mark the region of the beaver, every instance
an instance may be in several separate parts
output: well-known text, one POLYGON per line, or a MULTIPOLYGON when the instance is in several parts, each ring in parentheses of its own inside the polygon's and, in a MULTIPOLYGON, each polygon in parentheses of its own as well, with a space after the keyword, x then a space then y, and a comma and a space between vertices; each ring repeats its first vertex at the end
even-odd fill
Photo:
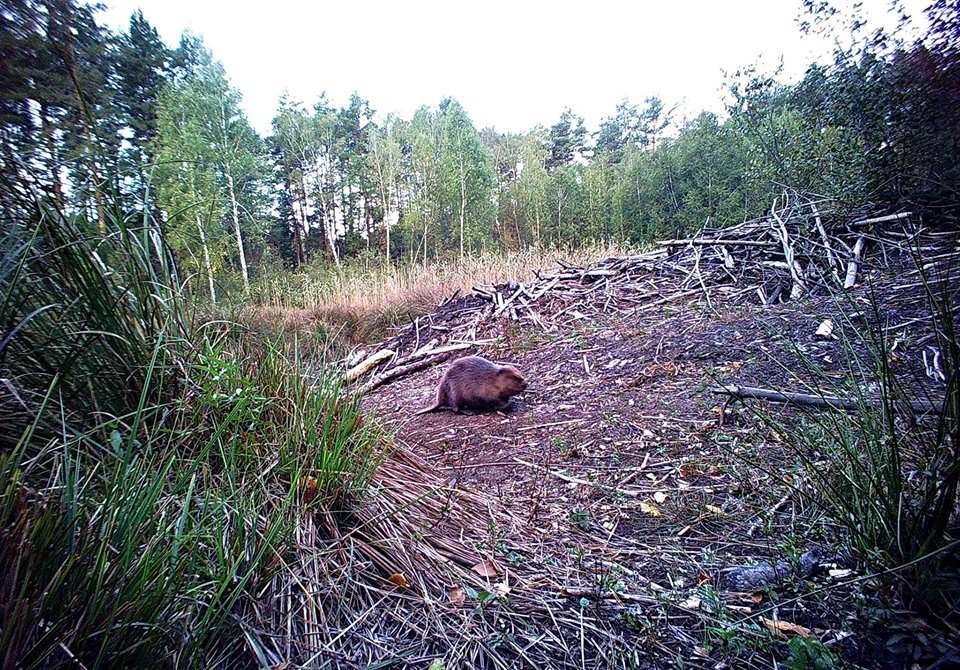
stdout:
POLYGON ((502 410, 508 406, 510 398, 526 389, 528 385, 522 375, 514 366, 497 364, 478 356, 468 356, 457 359, 449 366, 439 385, 436 402, 433 406, 419 411, 417 415, 445 408, 449 408, 458 413, 463 410, 482 411, 502 410))

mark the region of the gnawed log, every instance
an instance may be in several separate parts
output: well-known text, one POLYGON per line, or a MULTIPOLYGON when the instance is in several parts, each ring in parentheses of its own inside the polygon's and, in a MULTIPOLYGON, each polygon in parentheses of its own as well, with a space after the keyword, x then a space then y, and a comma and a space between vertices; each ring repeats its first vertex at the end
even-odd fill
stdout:
POLYGON ((359 393, 362 395, 394 379, 419 370, 429 367, 446 356, 445 352, 440 354, 404 365, 394 367, 378 375, 359 388, 359 393))
POLYGON ((434 348, 425 347, 398 361, 396 365, 376 376, 360 388, 359 392, 363 394, 383 384, 396 378, 427 367, 446 358, 448 354, 477 345, 473 342, 465 342, 434 348))

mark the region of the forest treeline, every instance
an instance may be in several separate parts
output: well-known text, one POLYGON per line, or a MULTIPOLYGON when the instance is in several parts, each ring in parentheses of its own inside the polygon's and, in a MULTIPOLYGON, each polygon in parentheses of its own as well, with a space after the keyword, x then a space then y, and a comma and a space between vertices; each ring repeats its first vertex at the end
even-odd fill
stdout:
MULTIPOLYGON (((8 195, 28 188, 54 199, 61 211, 83 218, 92 232, 103 219, 104 195, 118 196, 131 220, 157 221, 181 267, 213 300, 225 278, 241 277, 246 286, 255 272, 311 263, 337 265, 358 256, 414 262, 487 251, 604 242, 633 242, 684 235, 710 221, 727 224, 762 214, 783 186, 822 196, 840 208, 903 206, 953 216, 960 200, 960 1, 938 0, 927 10, 929 30, 913 42, 859 26, 851 48, 838 49, 831 64, 811 66, 799 83, 783 84, 774 76, 747 70, 730 77, 724 118, 708 112, 681 123, 668 103, 651 96, 639 104, 624 99, 592 134, 571 108, 552 123, 517 134, 477 128, 456 99, 419 108, 409 120, 391 114, 381 119, 358 93, 340 107, 321 94, 313 104, 282 98, 268 137, 259 136, 243 114, 240 93, 200 38, 185 33, 176 49, 167 47, 139 11, 132 17, 127 32, 117 34, 98 24, 96 10, 71 0, 9 0, 0 13, 0 158, 5 186, 0 193, 6 217, 21 215, 23 198, 8 195)), ((805 27, 830 23, 830 7, 809 2, 805 27)))

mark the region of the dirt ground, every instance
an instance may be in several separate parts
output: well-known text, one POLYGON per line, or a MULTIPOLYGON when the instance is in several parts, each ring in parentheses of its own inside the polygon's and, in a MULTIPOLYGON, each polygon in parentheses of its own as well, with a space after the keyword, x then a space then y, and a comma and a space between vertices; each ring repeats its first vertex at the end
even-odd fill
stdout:
MULTIPOLYGON (((774 667, 783 654, 751 643, 751 637, 724 639, 734 622, 711 613, 703 593, 714 594, 730 611, 764 616, 807 627, 844 658, 860 667, 900 667, 901 662, 884 648, 885 635, 854 612, 848 601, 865 597, 859 587, 840 584, 856 574, 857 563, 839 550, 839 530, 790 486, 802 471, 797 456, 778 439, 763 415, 799 431, 806 412, 758 401, 725 403, 726 396, 709 391, 719 383, 808 392, 811 384, 833 394, 841 383, 857 383, 869 393, 869 378, 850 379, 849 348, 857 333, 880 327, 905 371, 936 392, 924 373, 922 354, 930 333, 923 331, 921 290, 900 279, 910 261, 865 273, 851 305, 825 295, 765 307, 751 294, 695 294, 643 310, 615 290, 586 304, 548 295, 537 304, 543 323, 499 317, 481 322, 475 334, 481 344, 455 355, 477 354, 518 367, 531 384, 505 412, 465 415, 444 411, 415 416, 414 411, 431 405, 447 362, 400 378, 369 393, 362 403, 407 447, 446 475, 451 485, 494 495, 538 548, 538 560, 557 566, 573 606, 580 595, 603 597, 596 585, 605 584, 631 629, 667 662, 698 667, 774 667), (797 573, 751 591, 733 591, 725 580, 727 571, 759 562, 785 560, 793 566, 807 550, 818 554, 818 569, 811 575, 797 573), (680 605, 666 610, 632 594, 674 594, 680 605), (830 338, 815 334, 824 319, 832 319, 836 329, 830 338)), ((435 335, 442 346, 453 327, 483 301, 470 295, 450 302, 416 324, 417 344, 435 335)), ((509 561, 511 549, 507 540, 502 552, 509 561)), ((409 328, 399 338, 414 338, 409 328)))

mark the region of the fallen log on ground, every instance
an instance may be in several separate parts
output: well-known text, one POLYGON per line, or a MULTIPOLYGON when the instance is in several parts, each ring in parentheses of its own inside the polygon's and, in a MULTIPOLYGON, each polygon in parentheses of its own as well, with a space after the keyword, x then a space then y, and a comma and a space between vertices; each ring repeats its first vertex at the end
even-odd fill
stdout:
MULTIPOLYGON (((793 392, 785 392, 768 389, 735 385, 727 385, 709 389, 711 393, 729 395, 738 399, 755 398, 801 406, 824 407, 831 407, 848 411, 852 411, 865 407, 879 408, 883 406, 884 400, 877 398, 844 398, 828 395, 815 395, 793 392)), ((942 405, 928 401, 913 401, 908 403, 904 402, 895 402, 897 406, 909 407, 913 412, 921 414, 942 412, 942 405)))

